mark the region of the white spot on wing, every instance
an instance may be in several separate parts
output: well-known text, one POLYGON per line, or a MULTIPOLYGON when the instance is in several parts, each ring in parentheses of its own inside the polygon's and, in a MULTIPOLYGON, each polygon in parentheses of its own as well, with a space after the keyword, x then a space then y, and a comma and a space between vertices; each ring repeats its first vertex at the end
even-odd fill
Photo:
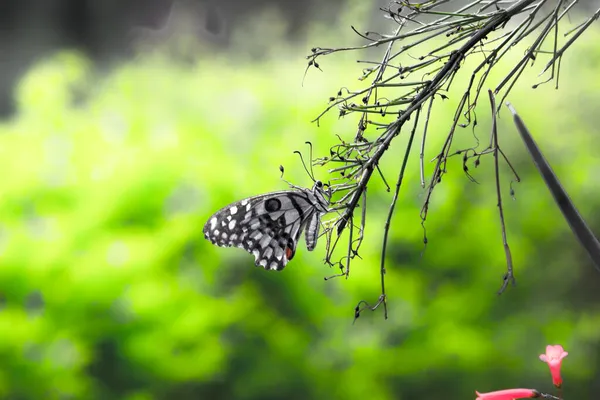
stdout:
MULTIPOLYGON (((293 209, 294 207, 289 198, 287 197, 282 196, 277 199, 281 202, 281 208, 282 210, 286 210, 293 209)), ((299 199, 297 200, 301 203, 303 203, 303 201, 299 199)), ((299 205, 302 206, 302 204, 299 205)))
POLYGON ((228 225, 228 228, 231 230, 233 230, 236 224, 236 221, 235 220, 231 220, 228 225))
POLYGON ((259 245, 260 243, 260 247, 264 249, 265 248, 269 245, 271 241, 271 237, 267 235, 264 235, 261 239, 259 245))
POLYGON ((238 209, 237 206, 232 206, 230 209, 230 213, 233 215, 237 213, 238 209))
POLYGON ((259 231, 254 231, 250 234, 250 238, 254 240, 260 240, 261 236, 262 238, 262 233, 259 231))
POLYGON ((241 206, 246 206, 248 203, 248 199, 243 200, 241 202, 241 206))
POLYGON ((295 222, 295 221, 299 221, 300 217, 299 213, 294 209, 290 210, 288 210, 285 214, 285 219, 286 225, 289 225, 295 222))
POLYGON ((255 260, 258 259, 259 255, 260 257, 260 253, 258 249, 254 249, 252 252, 253 256, 254 254, 255 260))
POLYGON ((269 258, 271 257, 273 253, 273 249, 270 247, 269 247, 265 250, 264 254, 264 258, 269 258))
POLYGON ((238 237, 237 234, 233 234, 230 236, 230 240, 232 241, 236 241, 238 237))
POLYGON ((278 264, 276 262, 272 262, 269 267, 272 270, 277 270, 278 268, 278 264))
POLYGON ((217 219, 218 218, 214 217, 210 220, 211 230, 214 230, 216 227, 217 223, 217 219))
POLYGON ((283 249, 279 246, 278 245, 275 249, 275 257, 277 258, 280 262, 283 256, 283 249))
POLYGON ((261 265, 261 266, 266 268, 267 262, 267 260, 266 259, 262 259, 261 261, 260 259, 259 265, 261 265))
POLYGON ((256 220, 251 224, 250 228, 251 230, 255 230, 259 227, 260 223, 260 222, 258 219, 256 220))

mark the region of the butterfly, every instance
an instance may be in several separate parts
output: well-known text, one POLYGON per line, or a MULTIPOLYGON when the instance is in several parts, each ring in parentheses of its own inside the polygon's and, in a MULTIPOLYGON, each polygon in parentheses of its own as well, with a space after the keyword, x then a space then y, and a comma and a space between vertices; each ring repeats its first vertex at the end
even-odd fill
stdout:
POLYGON ((255 265, 272 270, 282 270, 294 256, 298 242, 303 231, 305 232, 305 239, 308 251, 312 251, 316 245, 322 216, 328 212, 329 195, 322 182, 316 181, 311 189, 293 186, 293 189, 269 193, 247 198, 224 207, 211 216, 203 228, 205 238, 220 247, 240 247, 255 256, 255 265))

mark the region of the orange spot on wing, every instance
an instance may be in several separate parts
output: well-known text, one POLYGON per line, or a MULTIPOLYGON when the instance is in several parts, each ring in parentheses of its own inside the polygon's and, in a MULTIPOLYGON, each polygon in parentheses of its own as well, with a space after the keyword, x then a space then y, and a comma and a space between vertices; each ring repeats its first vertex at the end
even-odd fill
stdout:
POLYGON ((288 260, 290 260, 292 259, 294 255, 294 251, 289 247, 286 247, 285 251, 285 255, 288 260))

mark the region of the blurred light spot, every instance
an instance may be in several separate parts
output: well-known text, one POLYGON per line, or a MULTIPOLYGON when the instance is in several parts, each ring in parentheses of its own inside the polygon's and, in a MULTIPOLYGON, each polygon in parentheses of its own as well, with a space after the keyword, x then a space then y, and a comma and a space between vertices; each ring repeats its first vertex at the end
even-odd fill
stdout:
POLYGON ((124 324, 129 323, 134 320, 134 315, 131 308, 129 300, 124 297, 120 297, 115 299, 110 308, 110 313, 114 320, 118 323, 124 324))
POLYGON ((150 137, 150 142, 153 148, 159 149, 163 149, 175 147, 179 144, 179 138, 175 130, 170 125, 168 126, 163 125, 152 130, 150 137))
POLYGON ((55 220, 51 218, 33 216, 28 218, 27 219, 27 226, 30 234, 32 238, 36 239, 45 240, 54 240, 59 237, 57 228, 56 227, 55 220))
POLYGON ((191 213, 197 210, 200 203, 199 200, 199 193, 197 187, 187 184, 182 184, 175 188, 170 195, 165 199, 164 212, 165 216, 168 217, 182 213, 191 213))
POLYGON ((198 293, 206 293, 204 286, 204 277, 198 263, 194 262, 186 261, 182 260, 179 267, 178 278, 178 282, 181 288, 190 288, 194 290, 198 293))
POLYGON ((61 339, 53 343, 50 348, 49 354, 51 361, 54 366, 66 368, 70 368, 78 364, 79 364, 80 355, 76 348, 70 340, 66 339, 61 339))
POLYGON ((65 184, 68 178, 71 157, 73 149, 73 142, 61 136, 54 135, 45 140, 44 145, 44 161, 45 167, 43 171, 47 184, 52 187, 56 187, 65 184))
POLYGON ((124 265, 128 261, 129 257, 129 250, 127 245, 121 241, 117 241, 112 243, 109 247, 107 251, 107 262, 110 266, 117 267, 124 265))
MULTIPOLYGON (((0 256, 4 254, 4 253, 8 247, 8 243, 9 239, 8 234, 6 229, 0 226, 0 256)), ((1 305, 1 301, 2 295, 0 292, 0 303, 1 305)))
POLYGON ((105 141, 111 144, 122 144, 126 137, 128 126, 125 118, 121 114, 111 113, 102 117, 100 125, 101 125, 101 133, 105 141))
POLYGON ((90 174, 90 179, 93 181, 100 181, 106 178, 109 174, 107 171, 107 169, 101 166, 94 166, 91 171, 90 174))
POLYGON ((30 235, 35 238, 43 237, 45 232, 47 228, 46 223, 43 218, 37 217, 31 217, 26 219, 27 225, 30 235))
POLYGON ((38 290, 32 292, 26 297, 25 302, 25 308, 28 315, 33 316, 37 316, 42 314, 44 310, 45 306, 45 302, 42 293, 38 290))
POLYGON ((23 354, 24 358, 30 361, 36 362, 40 362, 42 359, 42 350, 40 345, 36 343, 29 342, 24 344, 23 350, 23 354))

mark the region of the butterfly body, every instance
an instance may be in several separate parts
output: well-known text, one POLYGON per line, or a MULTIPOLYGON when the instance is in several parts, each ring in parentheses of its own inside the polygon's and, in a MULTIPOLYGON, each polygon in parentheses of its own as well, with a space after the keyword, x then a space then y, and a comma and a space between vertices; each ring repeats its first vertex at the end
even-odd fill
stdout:
POLYGON ((308 250, 311 251, 315 248, 318 236, 321 218, 328 210, 329 200, 321 182, 317 181, 312 189, 300 188, 264 194, 248 198, 229 205, 216 212, 206 223, 203 230, 206 239, 221 247, 239 247, 254 255, 256 265, 273 270, 282 270, 285 266, 295 255, 297 244, 302 233, 305 232, 305 239, 308 250))

